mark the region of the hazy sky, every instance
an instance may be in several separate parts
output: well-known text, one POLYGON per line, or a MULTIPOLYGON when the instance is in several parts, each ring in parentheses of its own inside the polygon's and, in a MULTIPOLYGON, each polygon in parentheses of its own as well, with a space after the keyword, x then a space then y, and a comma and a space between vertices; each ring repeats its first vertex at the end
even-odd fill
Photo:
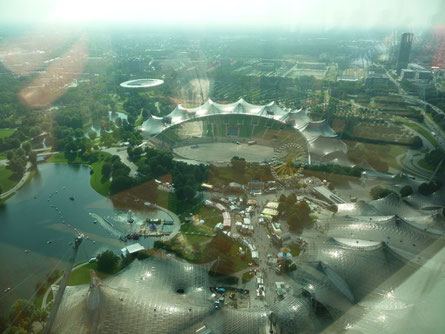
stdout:
POLYGON ((222 0, 218 1, 210 0, 52 0, 0 0, 0 22, 27 21, 42 23, 54 21, 61 22, 134 22, 196 25, 200 26, 213 25, 256 25, 265 26, 272 25, 290 29, 306 27, 315 27, 323 29, 357 27, 368 29, 374 27, 387 27, 422 28, 444 21, 445 0, 222 0))

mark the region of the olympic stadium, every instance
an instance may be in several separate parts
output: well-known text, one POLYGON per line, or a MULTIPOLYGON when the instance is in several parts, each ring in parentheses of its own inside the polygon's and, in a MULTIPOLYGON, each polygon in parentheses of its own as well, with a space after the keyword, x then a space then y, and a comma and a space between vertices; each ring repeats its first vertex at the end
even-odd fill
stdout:
POLYGON ((227 104, 216 103, 211 100, 196 108, 188 108, 178 105, 171 113, 164 117, 152 116, 141 125, 140 129, 150 144, 162 149, 171 150, 177 158, 204 163, 228 163, 233 156, 239 156, 245 158, 249 162, 269 163, 272 167, 272 172, 278 177, 286 178, 294 176, 298 171, 294 170, 291 166, 315 163, 331 163, 350 167, 354 165, 348 160, 346 144, 339 139, 337 135, 325 120, 319 121, 312 121, 308 115, 308 110, 290 110, 281 108, 274 102, 264 105, 253 105, 241 99, 235 103, 227 104), (261 150, 256 146, 262 146, 261 150))
POLYGON ((307 155, 308 161, 329 161, 343 157, 347 150, 345 144, 339 140, 336 134, 329 126, 326 121, 312 121, 308 115, 307 110, 287 110, 280 107, 274 102, 263 106, 253 105, 241 99, 239 101, 229 104, 220 104, 209 100, 204 104, 196 108, 185 108, 179 105, 169 114, 163 118, 152 116, 141 126, 142 133, 160 146, 173 147, 188 145, 195 143, 214 142, 227 138, 232 142, 234 138, 240 138, 245 141, 254 140, 261 145, 272 145, 271 141, 275 142, 273 147, 278 147, 282 144, 294 142, 301 145, 307 155), (293 135, 287 132, 293 129, 293 135))

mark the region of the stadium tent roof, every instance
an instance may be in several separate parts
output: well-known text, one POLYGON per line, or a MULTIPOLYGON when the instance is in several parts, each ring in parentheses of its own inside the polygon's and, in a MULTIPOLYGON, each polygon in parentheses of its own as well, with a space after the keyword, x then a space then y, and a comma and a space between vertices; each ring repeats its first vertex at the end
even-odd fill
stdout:
POLYGON ((311 154, 312 159, 318 160, 329 154, 336 152, 341 152, 346 154, 347 150, 346 144, 342 141, 336 138, 327 138, 322 136, 318 136, 315 140, 309 142, 309 150, 311 154))
POLYGON ((320 136, 325 137, 336 137, 337 135, 333 129, 329 126, 326 120, 321 120, 323 121, 316 121, 318 122, 313 121, 309 122, 303 130, 303 133, 310 143, 311 142, 315 140, 320 136))
POLYGON ((158 117, 154 116, 150 116, 141 126, 140 129, 144 132, 151 136, 157 135, 158 134, 162 132, 166 127, 163 121, 163 118, 158 117))
POLYGON ((349 159, 346 153, 342 151, 334 151, 336 152, 329 153, 321 157, 320 160, 321 163, 325 163, 334 164, 345 167, 349 167, 351 168, 355 166, 349 159))
POLYGON ((51 333, 71 333, 74 327, 79 334, 94 333, 148 333, 152 334, 171 333, 185 333, 196 334, 198 329, 204 327, 214 334, 238 334, 267 333, 269 326, 268 316, 272 311, 281 328, 292 329, 292 333, 305 333, 309 330, 320 329, 321 323, 313 312, 309 299, 302 296, 288 297, 270 307, 257 307, 246 309, 234 309, 226 307, 215 309, 210 287, 218 283, 211 282, 208 273, 211 264, 205 266, 189 264, 170 257, 166 258, 151 257, 140 261, 136 260, 119 273, 101 282, 95 282, 90 285, 67 286, 51 333))
POLYGON ((290 122, 294 123, 294 127, 301 131, 302 130, 306 127, 310 121, 310 119, 308 115, 307 114, 307 110, 300 109, 298 110, 291 111, 284 115, 281 120, 285 122, 290 122))
POLYGON ((312 311, 312 304, 310 299, 299 296, 301 298, 295 298, 297 297, 287 295, 282 301, 271 306, 272 316, 280 325, 281 332, 286 333, 317 333, 321 331, 321 322, 314 315, 312 311))
POLYGON ((442 190, 438 191, 430 196, 425 196, 419 193, 416 193, 403 198, 405 202, 417 209, 428 210, 440 209, 445 207, 445 194, 442 190))
MULTIPOLYGON (((383 215, 397 215, 404 218, 409 217, 421 216, 425 214, 420 211, 408 205, 396 194, 392 193, 392 194, 380 199, 369 202, 375 209, 383 215)), ((430 210, 430 214, 432 213, 430 210)))
POLYGON ((393 286, 384 286, 385 279, 389 277, 395 272, 405 265, 404 261, 384 243, 367 241, 329 238, 309 247, 304 253, 299 255, 301 260, 310 262, 317 261, 321 262, 330 268, 328 276, 331 281, 339 280, 338 275, 345 282, 352 292, 355 300, 359 301, 366 296, 372 293, 377 294, 384 291, 391 291, 393 286))
MULTIPOLYGON (((228 104, 222 104, 209 100, 199 107, 193 108, 186 108, 179 105, 169 114, 163 118, 152 116, 142 124, 140 128, 145 134, 152 137, 173 126, 189 121, 197 120, 214 115, 236 115, 257 116, 276 121, 285 124, 289 124, 302 134, 308 146, 310 156, 309 161, 331 162, 338 163, 344 166, 353 166, 346 157, 347 147, 342 141, 338 139, 335 133, 325 120, 315 122, 310 120, 305 109, 296 110, 292 111, 283 109, 274 102, 264 105, 253 105, 241 99, 239 101, 228 104), (335 153, 336 155, 326 156, 335 153)), ((199 132, 203 128, 198 126, 199 132)))

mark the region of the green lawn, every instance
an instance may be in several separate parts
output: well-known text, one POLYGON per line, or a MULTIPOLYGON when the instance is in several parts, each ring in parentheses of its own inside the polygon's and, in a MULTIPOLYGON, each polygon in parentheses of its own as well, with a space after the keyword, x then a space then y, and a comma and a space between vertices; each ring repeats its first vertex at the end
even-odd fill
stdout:
MULTIPOLYGON (((367 151, 371 153, 375 153, 374 157, 378 157, 379 160, 388 164, 388 166, 392 167, 396 169, 400 170, 401 166, 399 166, 397 162, 396 157, 402 154, 405 154, 409 148, 407 146, 387 144, 384 145, 367 143, 360 143, 360 145, 364 147, 367 151)), ((371 163, 372 165, 372 161, 368 161, 371 163)))
POLYGON ((17 129, 0 129, 0 138, 4 138, 9 136, 13 134, 16 130, 17 129))
POLYGON ((418 165, 423 168, 430 171, 435 171, 436 167, 437 166, 433 166, 424 160, 425 159, 421 159, 418 161, 418 165))
POLYGON ((436 147, 438 146, 438 145, 436 140, 430 132, 424 128, 418 125, 417 123, 410 121, 402 119, 401 118, 402 123, 409 127, 420 134, 424 137, 429 141, 432 142, 430 143, 436 147))
MULTIPOLYGON (((69 280, 67 285, 72 286, 78 285, 87 284, 90 282, 90 275, 89 271, 90 269, 94 270, 97 275, 100 279, 103 279, 110 276, 111 275, 103 273, 97 270, 97 263, 92 263, 83 266, 71 272, 69 280)), ((117 269, 116 272, 118 271, 117 269)))
POLYGON ((134 125, 137 126, 141 126, 143 122, 143 120, 142 109, 134 125))
POLYGON ((64 153, 56 153, 52 155, 45 161, 52 163, 67 163, 68 161, 65 157, 64 153))
POLYGON ((214 228, 216 224, 223 221, 222 213, 218 210, 214 208, 208 208, 203 206, 192 212, 198 215, 200 220, 204 220, 206 222, 202 224, 196 224, 193 222, 188 222, 181 226, 181 231, 186 232, 197 232, 209 234, 214 234, 214 228))
POLYGON ((19 180, 16 180, 13 175, 15 174, 9 169, 8 169, 4 166, 0 166, 0 184, 2 188, 2 191, 5 192, 12 188, 17 184, 19 180))
POLYGON ((296 244, 287 246, 289 248, 290 252, 292 255, 293 256, 298 256, 300 252, 300 247, 297 245, 296 244))
POLYGON ((264 181, 268 181, 273 180, 269 167, 254 163, 249 163, 244 173, 243 174, 236 170, 231 166, 227 167, 217 167, 218 175, 210 178, 208 182, 216 186, 226 185, 231 182, 236 182, 242 184, 246 184, 252 180, 256 179, 260 179, 264 181))
POLYGON ((103 183, 102 167, 104 163, 107 156, 112 156, 108 153, 103 152, 99 155, 100 159, 100 160, 92 164, 93 173, 91 176, 90 180, 90 184, 95 191, 104 196, 108 196, 109 194, 111 181, 107 180, 103 183))
POLYGON ((242 281, 243 283, 247 283, 249 281, 254 277, 254 273, 249 271, 247 272, 245 272, 242 276, 242 281))

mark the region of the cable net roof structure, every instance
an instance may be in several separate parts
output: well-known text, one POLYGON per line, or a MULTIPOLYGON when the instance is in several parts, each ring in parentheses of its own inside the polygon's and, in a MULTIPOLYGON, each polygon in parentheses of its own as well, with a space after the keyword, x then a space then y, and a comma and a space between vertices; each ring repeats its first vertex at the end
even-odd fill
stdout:
POLYGON ((278 132, 289 127, 298 132, 304 140, 302 144, 306 147, 310 156, 309 161, 315 161, 335 163, 347 166, 352 166, 346 155, 347 149, 346 144, 339 140, 335 132, 325 120, 319 121, 312 121, 304 109, 294 110, 283 109, 274 102, 264 105, 253 105, 241 99, 235 103, 223 104, 209 100, 202 105, 195 108, 186 108, 179 104, 170 114, 162 118, 153 115, 141 125, 140 129, 145 137, 150 138, 154 143, 167 142, 171 145, 176 142, 190 138, 209 138, 233 136, 233 134, 228 134, 225 126, 239 128, 237 135, 246 138, 271 140, 277 136, 274 130, 278 132), (268 138, 265 133, 261 133, 261 139, 254 136, 260 130, 269 131, 272 137, 268 138), (164 136, 160 135, 168 129, 174 130, 164 136), (217 122, 225 125, 223 130, 218 127, 217 122), (224 118, 230 115, 233 119, 224 118))
MULTIPOLYGON (((280 333, 317 333, 326 329, 333 332, 348 330, 358 333, 373 333, 377 330, 386 333, 396 332, 407 326, 403 320, 405 316, 416 320, 427 316, 418 302, 431 282, 442 279, 437 270, 443 264, 426 262, 444 247, 443 232, 430 228, 423 228, 418 219, 426 216, 421 210, 411 221, 396 215, 381 215, 375 207, 373 213, 366 215, 338 215, 325 221, 323 234, 311 240, 297 258, 292 258, 298 269, 281 278, 291 287, 285 297, 271 304, 243 309, 235 309, 228 307, 215 308, 211 287, 218 286, 208 274, 211 264, 197 265, 187 263, 170 256, 153 256, 145 260, 135 261, 119 273, 101 282, 67 288, 53 328, 53 333, 72 333, 72 328, 76 328, 76 333, 212 333, 267 334, 272 325, 280 333), (402 284, 413 275, 415 288, 407 288, 402 284), (416 277, 418 269, 426 271, 426 275, 416 277)), ((437 214, 433 217, 439 223, 445 219, 437 214)), ((367 207, 357 205, 363 212, 367 207)), ((366 206, 373 207, 373 202, 366 206)))
MULTIPOLYGON (((364 241, 354 241, 347 239, 329 238, 323 242, 319 242, 311 246, 301 255, 299 260, 307 262, 321 262, 325 267, 323 269, 327 277, 336 288, 345 295, 345 297, 357 302, 375 291, 377 286, 394 272, 398 270, 405 264, 399 256, 384 243, 364 241)), ((388 286, 388 291, 394 287, 388 286)))

